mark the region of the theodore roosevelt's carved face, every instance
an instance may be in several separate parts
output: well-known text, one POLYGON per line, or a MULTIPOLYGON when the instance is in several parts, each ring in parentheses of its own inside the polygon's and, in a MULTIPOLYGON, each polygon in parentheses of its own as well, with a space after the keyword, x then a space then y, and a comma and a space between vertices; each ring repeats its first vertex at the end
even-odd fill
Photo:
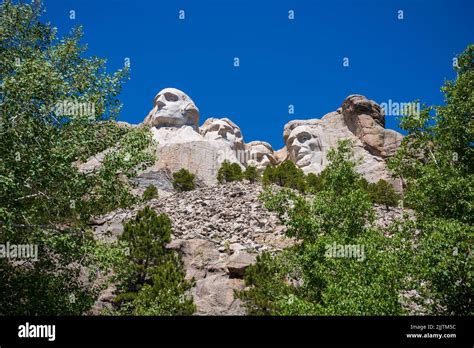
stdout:
POLYGON ((247 165, 252 165, 256 167, 259 172, 263 171, 269 165, 276 165, 277 161, 274 155, 274 152, 270 144, 262 141, 254 141, 246 144, 246 150, 248 159, 247 161, 247 165))
POLYGON ((199 111, 198 109, 190 97, 180 90, 173 88, 165 88, 156 95, 154 99, 154 106, 145 120, 145 123, 157 127, 180 127, 184 125, 189 125, 196 129, 197 129, 199 120, 199 111))

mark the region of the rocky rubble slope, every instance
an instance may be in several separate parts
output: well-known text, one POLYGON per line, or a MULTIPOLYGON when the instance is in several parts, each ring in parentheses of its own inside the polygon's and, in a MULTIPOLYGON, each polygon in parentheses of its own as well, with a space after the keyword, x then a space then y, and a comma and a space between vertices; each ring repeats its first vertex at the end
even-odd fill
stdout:
MULTIPOLYGON (((265 208, 258 198, 263 189, 261 185, 244 182, 236 182, 228 184, 202 188, 189 192, 177 193, 150 201, 146 203, 159 213, 163 212, 169 215, 173 226, 173 240, 167 247, 181 253, 186 269, 188 279, 194 278, 196 282, 192 292, 198 315, 242 315, 246 312, 239 300, 234 298, 234 290, 244 288, 243 276, 245 268, 256 261, 256 256, 263 251, 275 252, 295 243, 284 235, 285 229, 276 215, 265 208)), ((123 223, 134 216, 145 205, 141 205, 129 210, 119 210, 95 219, 91 224, 97 238, 113 242, 123 230, 123 223)), ((376 206, 377 224, 385 227, 394 219, 401 217, 401 209, 391 207, 389 211, 376 206)), ((93 312, 97 315, 104 306, 109 306, 114 294, 114 288, 112 287, 104 291, 93 312)))

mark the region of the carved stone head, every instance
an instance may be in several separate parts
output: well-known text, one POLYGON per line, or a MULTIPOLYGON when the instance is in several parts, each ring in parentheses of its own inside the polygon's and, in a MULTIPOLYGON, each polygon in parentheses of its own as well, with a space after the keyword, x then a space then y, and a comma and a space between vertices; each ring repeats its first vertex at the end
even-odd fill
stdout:
POLYGON ((276 165, 277 161, 272 147, 269 143, 261 141, 252 141, 252 142, 245 144, 247 161, 247 165, 252 165, 256 167, 259 172, 263 172, 268 165, 276 165))
POLYGON ((234 123, 230 120, 226 118, 208 118, 201 127, 200 130, 201 135, 206 139, 213 140, 220 140, 228 142, 233 150, 237 151, 244 150, 244 146, 243 137, 240 128, 234 123))
POLYGON ((322 125, 300 125, 292 129, 287 139, 286 145, 289 157, 297 166, 307 172, 321 172, 323 168, 324 154, 324 138, 322 125))
POLYGON ((199 117, 199 110, 189 96, 180 90, 173 88, 165 88, 156 95, 153 102, 154 106, 145 119, 143 123, 156 127, 180 127, 184 125, 192 126, 196 130, 198 129, 199 117))

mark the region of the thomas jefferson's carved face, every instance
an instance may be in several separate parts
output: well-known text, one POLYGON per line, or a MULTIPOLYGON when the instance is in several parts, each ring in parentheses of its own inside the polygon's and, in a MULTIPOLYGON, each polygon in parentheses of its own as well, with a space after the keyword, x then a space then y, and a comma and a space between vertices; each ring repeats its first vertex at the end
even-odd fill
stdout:
POLYGON ((209 118, 204 123, 201 128, 201 134, 205 139, 214 140, 221 140, 226 141, 230 143, 233 150, 241 150, 244 148, 243 141, 243 137, 241 133, 240 128, 231 121, 226 118, 219 119, 217 118, 209 118))

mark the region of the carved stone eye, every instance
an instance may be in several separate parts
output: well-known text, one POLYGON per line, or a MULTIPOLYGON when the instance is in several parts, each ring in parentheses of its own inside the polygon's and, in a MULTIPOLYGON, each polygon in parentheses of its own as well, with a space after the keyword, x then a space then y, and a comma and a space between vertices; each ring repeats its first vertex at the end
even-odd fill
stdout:
POLYGON ((164 94, 166 100, 170 102, 175 102, 179 100, 178 96, 172 93, 168 92, 164 94))
POLYGON ((302 143, 309 141, 311 139, 311 135, 307 133, 303 133, 298 136, 298 141, 302 143))

